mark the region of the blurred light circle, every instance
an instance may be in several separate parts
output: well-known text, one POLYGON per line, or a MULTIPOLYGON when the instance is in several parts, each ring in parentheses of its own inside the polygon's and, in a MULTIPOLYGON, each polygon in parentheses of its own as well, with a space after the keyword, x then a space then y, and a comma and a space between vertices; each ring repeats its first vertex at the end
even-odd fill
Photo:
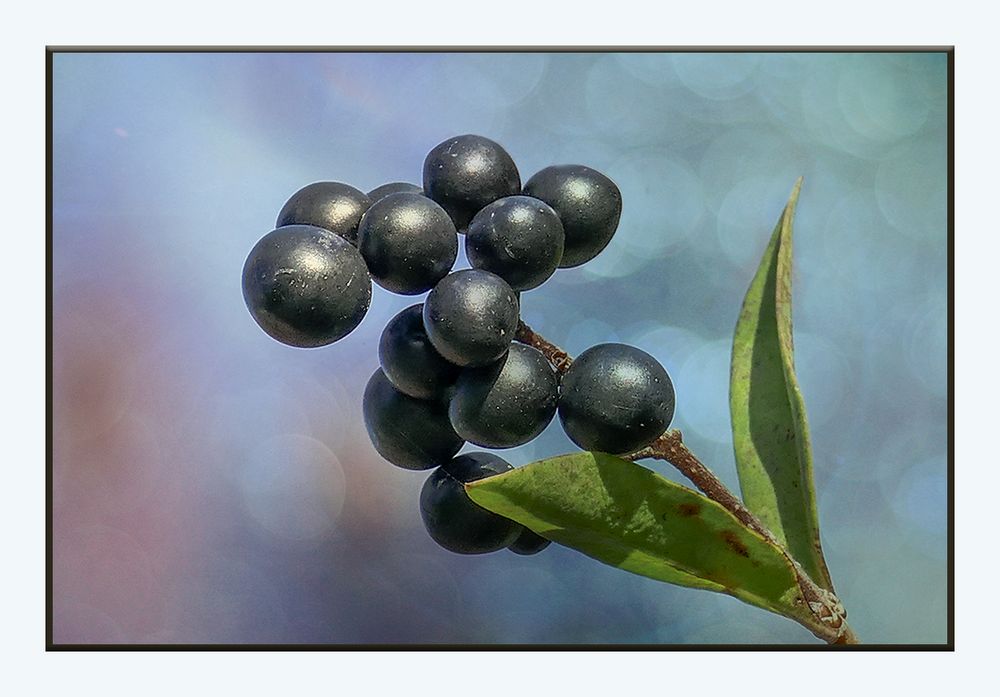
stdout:
POLYGON ((61 435, 79 439, 96 437, 114 427, 127 412, 134 397, 141 369, 141 354, 135 349, 127 346, 120 331, 127 328, 114 324, 109 324, 104 317, 95 316, 92 310, 83 315, 59 311, 60 303, 57 307, 53 330, 53 359, 52 369, 53 391, 53 426, 61 435))
MULTIPOLYGON (((286 374, 279 373, 260 378, 253 386, 220 391, 210 408, 210 433, 229 442, 242 449, 250 447, 255 441, 264 437, 288 433, 311 434, 308 405, 294 390, 286 374)), ((234 463, 237 470, 241 469, 241 463, 234 463)))
POLYGON ((664 93, 650 90, 648 86, 638 82, 622 70, 621 66, 611 56, 601 56, 586 73, 584 92, 587 114, 596 129, 604 134, 620 136, 624 134, 640 138, 656 128, 653 115, 657 112, 656 104, 664 99, 664 93), (652 108, 634 109, 622 109, 623 103, 633 103, 642 98, 652 108))
POLYGON ((479 109, 500 110, 508 108, 528 96, 537 86, 545 71, 547 56, 542 53, 474 53, 463 55, 463 60, 447 60, 442 62, 439 68, 444 90, 448 98, 471 103, 479 109))
POLYGON ((671 56, 674 69, 682 83, 690 90, 706 98, 720 100, 731 99, 747 93, 752 90, 761 54, 743 53, 678 53, 671 56))
POLYGON ((767 127, 737 126, 720 132, 705 150, 698 167, 698 175, 706 195, 704 203, 711 211, 717 212, 723 199, 739 183, 752 178, 773 181, 775 187, 784 187, 779 208, 773 212, 769 227, 773 226, 796 180, 807 168, 806 156, 796 143, 786 134, 781 134, 767 127))
POLYGON ((937 109, 941 110, 945 109, 948 86, 948 57, 943 53, 921 53, 919 54, 884 54, 892 57, 894 63, 901 69, 906 71, 924 95, 937 109))
POLYGON ((891 141, 916 133, 926 122, 929 110, 926 96, 920 84, 905 70, 899 69, 884 57, 867 55, 848 63, 839 75, 838 100, 847 121, 859 134, 872 140, 891 141))
POLYGON ((638 333, 622 332, 626 342, 635 346, 655 357, 667 371, 672 379, 678 374, 688 357, 705 343, 704 339, 698 335, 681 327, 667 326, 658 326, 638 333))
POLYGON ((947 308, 943 299, 939 297, 932 297, 920 305, 918 310, 911 319, 911 328, 904 347, 907 364, 912 375, 935 397, 942 399, 948 398, 948 386, 947 361, 948 355, 947 308))
POLYGON ((625 245, 618 244, 614 238, 607 247, 593 259, 581 266, 583 276, 592 280, 596 279, 619 278, 630 275, 647 263, 648 259, 642 258, 628 251, 625 245))
POLYGON ((847 54, 837 56, 819 64, 806 80, 801 83, 800 99, 806 138, 866 160, 877 160, 884 154, 884 146, 860 134, 850 123, 839 98, 840 77, 843 72, 852 69, 850 58, 847 54))
POLYGON ((947 148, 944 141, 936 139, 916 142, 898 147, 880 163, 875 180, 875 189, 878 203, 887 220, 906 236, 929 242, 943 242, 947 235, 947 148))
POLYGON ((828 423, 835 423, 854 377, 845 349, 838 346, 821 334, 797 331, 794 336, 794 357, 796 374, 807 410, 809 424, 812 429, 828 423))
POLYGON ((165 478, 172 478, 173 468, 164 468, 160 438, 151 419, 133 411, 124 417, 116 428, 87 443, 75 446, 75 456, 70 460, 74 478, 73 488, 66 498, 81 506, 99 504, 107 511, 147 510, 151 498, 159 501, 165 478))
POLYGON ((321 437, 322 442, 335 451, 348 440, 351 430, 345 426, 352 420, 360 420, 360 413, 354 408, 356 396, 352 397, 339 378, 331 371, 302 372, 287 376, 285 383, 290 395, 305 407, 307 432, 321 437))
POLYGON ((670 55, 666 53, 640 53, 629 52, 613 54, 614 61, 632 76, 649 85, 661 88, 672 88, 682 86, 670 55))
POLYGON ((608 247, 619 247, 647 261, 673 253, 685 246, 698 229, 704 214, 705 197, 701 182, 686 162, 662 152, 642 150, 629 153, 617 161, 610 169, 609 174, 622 192, 622 213, 617 232, 608 247))
POLYGON ((520 293, 520 311, 521 317, 528 325, 542 327, 550 325, 549 319, 565 312, 565 304, 560 298, 558 292, 550 293, 547 286, 566 283, 570 278, 581 275, 578 271, 576 274, 572 271, 564 273, 560 272, 544 286, 539 289, 520 293))
MULTIPOLYGON (((902 472, 892 491, 888 493, 888 499, 894 513, 901 519, 904 529, 917 531, 941 539, 947 534, 947 461, 943 458, 930 458, 914 463, 902 472)), ((943 547, 939 545, 935 548, 943 553, 943 547)))
POLYGON ((752 272, 758 263, 780 213, 788 196, 789 183, 771 177, 751 176, 735 184, 723 198, 716 215, 716 232, 722 252, 734 265, 752 272))
POLYGON ((285 434, 267 438, 251 451, 242 471, 240 481, 246 510, 249 516, 276 537, 297 540, 310 540, 322 536, 333 528, 340 515, 345 500, 345 476, 341 465, 335 454, 323 443, 311 437, 295 434, 285 434))
POLYGON ((840 198, 827 213, 822 224, 822 246, 825 265, 832 270, 846 287, 865 288, 877 287, 884 275, 893 273, 893 267, 876 266, 875 259, 886 226, 871 192, 854 191, 840 198))
POLYGON ((764 53, 758 54, 758 69, 763 79, 758 81, 758 87, 776 83, 786 88, 789 84, 805 79, 816 64, 819 59, 816 55, 808 53, 764 53))
POLYGON ((570 328, 566 336, 564 348, 572 354, 576 355, 596 344, 614 342, 618 342, 618 335, 612 325, 598 319, 588 318, 574 323, 570 328))
POLYGON ((623 66, 617 56, 603 56, 595 62, 587 73, 584 86, 586 113, 591 124, 589 130, 598 132, 621 147, 625 142, 630 147, 661 147, 666 142, 672 147, 681 147, 703 138, 704 124, 696 116, 692 100, 686 90, 671 90, 662 85, 651 88, 649 84, 638 79, 623 66))
POLYGON ((731 344, 729 339, 706 342, 692 352, 676 374, 671 374, 677 395, 676 417, 686 428, 692 430, 705 439, 721 443, 731 442, 729 403, 728 398, 731 344))

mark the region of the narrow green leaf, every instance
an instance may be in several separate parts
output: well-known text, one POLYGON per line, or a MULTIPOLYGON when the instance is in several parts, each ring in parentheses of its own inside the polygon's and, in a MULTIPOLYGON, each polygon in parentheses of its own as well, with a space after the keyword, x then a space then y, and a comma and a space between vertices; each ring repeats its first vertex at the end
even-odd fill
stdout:
POLYGON ((515 470, 465 485, 471 499, 485 508, 521 523, 537 533, 612 566, 661 581, 726 593, 752 604, 793 618, 805 616, 795 575, 788 560, 778 548, 744 526, 720 505, 635 463, 606 454, 581 452, 537 462, 515 470))
POLYGON ((821 549, 812 468, 812 456, 805 405, 795 376, 791 310, 792 224, 802 179, 795 186, 746 295, 734 335, 730 384, 730 404, 736 461, 743 498, 746 504, 774 534, 817 584, 832 591, 832 584, 821 549))

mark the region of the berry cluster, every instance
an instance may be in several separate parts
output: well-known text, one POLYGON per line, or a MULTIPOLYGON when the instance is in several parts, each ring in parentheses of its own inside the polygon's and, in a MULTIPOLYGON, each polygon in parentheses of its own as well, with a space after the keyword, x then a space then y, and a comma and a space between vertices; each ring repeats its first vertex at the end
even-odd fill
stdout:
POLYGON ((388 183, 366 194, 342 183, 313 183, 294 194, 280 211, 276 229, 258 241, 243 269, 243 294, 254 320, 274 339, 296 347, 317 347, 342 339, 362 321, 371 300, 371 281, 396 294, 428 296, 394 316, 383 330, 378 349, 380 366, 367 383, 363 400, 364 421, 375 449, 390 463, 409 470, 436 469, 423 486, 419 508, 428 533, 442 546, 458 553, 484 553, 506 548, 523 555, 538 552, 549 542, 516 523, 480 508, 466 495, 463 484, 513 469, 504 459, 482 451, 455 457, 465 442, 492 449, 512 448, 536 438, 557 413, 568 436, 583 449, 619 454, 634 452, 663 434, 674 414, 674 391, 668 374, 652 356, 632 346, 602 343, 583 352, 561 376, 537 348, 514 341, 520 322, 520 292, 538 287, 559 269, 581 265, 598 255, 610 242, 622 213, 619 188, 600 172, 578 165, 551 166, 535 174, 523 187, 514 161, 500 145, 482 136, 464 135, 440 143, 425 158, 422 188, 408 183, 388 183), (460 233, 464 234, 470 269, 453 271, 460 233))

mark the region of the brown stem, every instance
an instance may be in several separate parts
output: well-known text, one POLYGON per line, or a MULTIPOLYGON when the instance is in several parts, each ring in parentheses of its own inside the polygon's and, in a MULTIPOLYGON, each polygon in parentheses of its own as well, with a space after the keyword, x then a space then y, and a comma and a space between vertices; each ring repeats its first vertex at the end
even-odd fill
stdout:
MULTIPOLYGON (((800 601, 808 611, 809 622, 802 618, 795 618, 819 638, 832 644, 856 644, 861 642, 846 623, 846 612, 835 595, 815 584, 770 531, 683 443, 681 433, 670 429, 647 447, 623 457, 630 460, 649 458, 660 459, 673 465, 705 495, 726 509, 746 527, 759 535, 779 549, 790 563, 795 573, 801 594, 800 601)), ((545 356, 560 375, 565 374, 573 360, 568 353, 535 332, 523 322, 519 322, 515 338, 518 342, 534 347, 545 356)))
POLYGON ((573 360, 568 353, 535 332, 521 320, 519 322, 515 335, 515 341, 534 347, 541 352, 560 375, 564 374, 571 365, 573 360))

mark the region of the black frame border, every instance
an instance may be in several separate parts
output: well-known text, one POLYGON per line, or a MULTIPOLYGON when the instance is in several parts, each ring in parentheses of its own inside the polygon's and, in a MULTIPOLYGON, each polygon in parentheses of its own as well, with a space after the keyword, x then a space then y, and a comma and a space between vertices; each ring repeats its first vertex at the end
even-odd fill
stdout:
POLYGON ((954 249, 955 159, 954 124, 955 46, 900 45, 896 46, 382 46, 179 46, 45 46, 46 231, 45 244, 46 309, 45 327, 46 455, 45 492, 45 651, 510 651, 862 651, 955 651, 955 548, 954 385, 954 249), (948 430, 947 516, 948 530, 947 642, 940 644, 864 644, 845 646, 818 644, 377 644, 81 644, 53 642, 52 496, 53 392, 53 110, 53 58, 56 53, 355 53, 484 53, 507 52, 544 53, 635 53, 639 52, 676 53, 699 52, 722 53, 947 53, 948 232, 947 236, 948 386, 947 422, 948 430))

